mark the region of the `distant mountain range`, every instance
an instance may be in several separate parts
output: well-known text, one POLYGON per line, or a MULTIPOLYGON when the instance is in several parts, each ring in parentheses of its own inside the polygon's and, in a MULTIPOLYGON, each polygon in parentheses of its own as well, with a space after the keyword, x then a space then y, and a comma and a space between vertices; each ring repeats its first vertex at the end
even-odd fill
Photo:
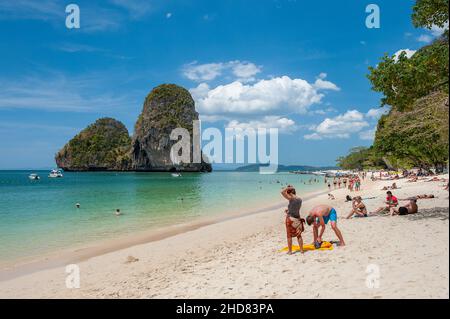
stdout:
MULTIPOLYGON (((299 171, 312 171, 333 170, 338 169, 337 167, 333 166, 317 167, 313 166, 299 165, 278 165, 278 172, 299 171)), ((242 166, 235 169, 234 170, 234 171, 245 172, 254 172, 259 171, 260 167, 263 167, 268 165, 262 164, 250 164, 252 165, 242 166)))

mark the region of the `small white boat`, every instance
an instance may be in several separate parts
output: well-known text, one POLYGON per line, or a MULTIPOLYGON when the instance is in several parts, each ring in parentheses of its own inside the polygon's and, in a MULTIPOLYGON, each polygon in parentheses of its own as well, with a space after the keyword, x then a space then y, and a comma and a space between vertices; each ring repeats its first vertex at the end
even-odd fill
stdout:
POLYGON ((51 178, 62 178, 63 176, 62 172, 60 171, 62 170, 60 170, 55 169, 51 171, 48 177, 51 178))
POLYGON ((31 174, 27 177, 31 180, 38 180, 40 179, 39 175, 32 173, 34 174, 31 174))
POLYGON ((171 173, 172 177, 179 177, 183 176, 179 173, 172 173, 172 175, 171 173))

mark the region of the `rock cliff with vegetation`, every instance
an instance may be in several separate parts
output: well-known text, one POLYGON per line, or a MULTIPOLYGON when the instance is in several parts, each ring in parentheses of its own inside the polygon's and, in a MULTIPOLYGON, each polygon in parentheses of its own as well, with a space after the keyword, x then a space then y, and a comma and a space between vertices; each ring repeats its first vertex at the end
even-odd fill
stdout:
POLYGON ((198 163, 193 163, 193 121, 198 119, 198 114, 195 110, 195 104, 190 92, 179 86, 172 84, 163 84, 153 89, 145 100, 142 112, 139 117, 136 123, 132 146, 132 155, 133 169, 139 171, 211 171, 211 165, 204 162, 198 163), (170 135, 175 128, 183 128, 188 130, 190 134, 191 148, 190 152, 191 156, 191 163, 182 163, 177 165, 173 163, 170 157, 170 151, 172 147, 177 141, 171 140, 170 135))
POLYGON ((442 169, 448 159, 449 147, 449 119, 448 94, 438 91, 419 99, 413 103, 410 111, 404 112, 392 110, 389 115, 383 116, 380 120, 378 124, 374 145, 376 152, 382 155, 387 165, 394 167, 406 168, 415 167, 433 167, 442 169))
POLYGON ((56 155, 55 159, 58 166, 67 171, 104 171, 108 170, 119 171, 124 171, 130 169, 131 165, 131 160, 129 155, 131 146, 131 139, 125 126, 120 122, 111 118, 101 118, 83 130, 67 143, 56 155))
MULTIPOLYGON (((211 171, 211 165, 202 161, 201 163, 189 163, 173 164, 170 155, 171 148, 177 141, 170 140, 170 135, 173 129, 178 128, 188 129, 192 143, 193 137, 193 121, 198 119, 198 114, 195 110, 195 104, 189 92, 184 88, 171 84, 164 84, 152 90, 145 100, 142 112, 136 122, 134 135, 131 139, 125 126, 120 122, 110 118, 102 118, 82 131, 71 140, 55 155, 57 166, 67 171, 178 171, 207 172, 211 171)), ((191 144, 191 160, 193 152, 191 144)))
POLYGON ((338 165, 344 169, 383 168, 407 169, 412 167, 433 168, 440 170, 448 164, 449 140, 449 77, 449 40, 448 21, 449 17, 448 0, 417 0, 412 13, 413 24, 418 27, 431 29, 437 27, 444 28, 443 34, 432 43, 418 50, 409 58, 404 52, 396 56, 385 55, 377 66, 369 68, 370 72, 368 76, 374 91, 382 93, 381 106, 388 105, 391 109, 389 113, 381 117, 378 124, 373 145, 369 148, 359 147, 352 149, 349 155, 338 159, 338 165))

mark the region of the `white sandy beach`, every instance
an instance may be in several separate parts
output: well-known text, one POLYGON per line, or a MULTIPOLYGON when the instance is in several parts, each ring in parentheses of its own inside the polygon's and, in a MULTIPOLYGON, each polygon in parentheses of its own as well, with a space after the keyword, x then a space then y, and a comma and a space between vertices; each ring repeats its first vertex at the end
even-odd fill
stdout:
MULTIPOLYGON (((426 182, 408 183, 404 180, 400 180, 394 194, 399 198, 423 194, 434 194, 438 198, 418 200, 419 213, 415 215, 390 217, 379 216, 344 220, 343 216, 348 214, 352 203, 344 201, 347 190, 337 190, 332 192, 336 197, 335 201, 328 200, 326 195, 320 195, 304 202, 300 215, 305 216, 310 208, 319 203, 327 203, 335 207, 339 216, 338 224, 348 245, 328 251, 314 251, 290 256, 278 251, 286 245, 283 211, 279 209, 227 220, 163 239, 103 254, 78 263, 80 270, 81 285, 79 289, 67 289, 65 267, 59 267, 36 272, 0 282, 0 298, 449 298, 449 209, 448 192, 443 189, 443 182, 426 182), (379 269, 378 287, 367 287, 368 268, 379 269)), ((365 201, 369 211, 381 206, 385 198, 385 192, 381 188, 392 183, 388 181, 365 181, 359 194, 363 197, 377 197, 365 201)), ((306 243, 312 242, 312 229, 308 226, 303 236, 306 243)), ((323 240, 337 240, 335 235, 328 226, 323 240)))

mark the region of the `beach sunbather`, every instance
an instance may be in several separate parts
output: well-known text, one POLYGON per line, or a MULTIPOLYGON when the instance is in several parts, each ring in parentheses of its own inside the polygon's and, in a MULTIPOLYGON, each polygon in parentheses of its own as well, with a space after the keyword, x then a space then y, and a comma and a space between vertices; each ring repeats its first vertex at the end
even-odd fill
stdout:
POLYGON ((390 210, 390 214, 391 216, 396 215, 403 215, 414 214, 418 212, 417 200, 415 199, 410 199, 408 204, 400 207, 399 208, 393 207, 390 210))
POLYGON ((328 199, 331 200, 335 200, 335 199, 334 195, 330 194, 328 194, 328 199))
POLYGON ((436 197, 432 194, 421 194, 423 195, 418 195, 414 197, 417 199, 432 199, 436 197))
POLYGON ((383 190, 387 190, 392 189, 390 190, 398 189, 398 187, 396 183, 394 183, 390 186, 385 186, 381 189, 383 190))
POLYGON ((367 217, 367 209, 365 205, 362 201, 362 197, 358 196, 354 198, 352 204, 352 210, 348 216, 347 215, 346 219, 350 219, 354 214, 355 216, 356 217, 367 217))
POLYGON ((322 242, 322 237, 326 228, 329 221, 331 223, 331 227, 339 239, 340 243, 340 247, 345 245, 345 243, 341 232, 337 226, 337 215, 336 210, 332 207, 328 205, 320 205, 313 208, 310 212, 306 219, 309 226, 313 225, 313 229, 314 245, 319 248, 322 242), (320 232, 318 231, 320 227, 320 232))
POLYGON ((406 181, 408 182, 417 182, 418 181, 418 177, 416 176, 415 176, 410 179, 406 181))
POLYGON ((281 193, 283 197, 289 201, 288 207, 285 211, 286 216, 285 221, 286 230, 287 236, 288 250, 288 254, 292 254, 292 238, 297 237, 298 242, 300 249, 300 251, 303 255, 303 240, 301 235, 304 230, 304 220, 300 216, 300 211, 302 203, 302 198, 297 197, 295 188, 289 185, 283 189, 281 193))
POLYGON ((397 207, 398 205, 398 199, 393 195, 391 191, 388 191, 385 203, 386 205, 382 207, 380 207, 376 210, 368 214, 370 214, 371 215, 380 213, 385 211, 389 212, 392 207, 397 207))

